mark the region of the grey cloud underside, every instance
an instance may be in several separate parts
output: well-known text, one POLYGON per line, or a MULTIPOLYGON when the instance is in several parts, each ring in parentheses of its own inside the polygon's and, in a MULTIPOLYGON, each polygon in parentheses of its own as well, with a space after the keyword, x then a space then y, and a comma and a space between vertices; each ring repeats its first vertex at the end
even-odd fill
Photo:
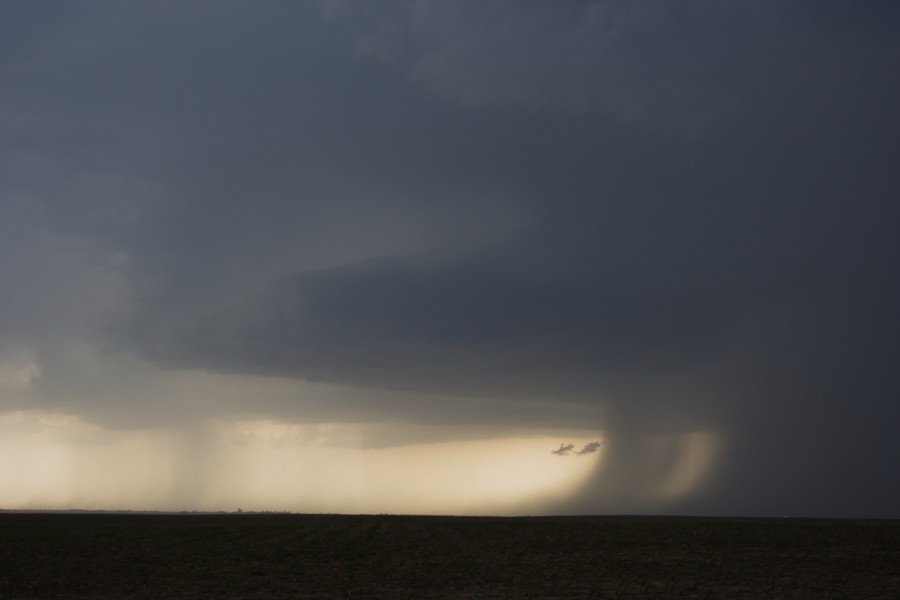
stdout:
POLYGON ((143 348, 165 363, 295 377, 426 392, 524 397, 589 398, 605 386, 650 378, 704 365, 716 359, 749 303, 745 299, 713 298, 670 290, 627 289, 628 283, 601 277, 542 279, 511 275, 511 269, 490 268, 479 262, 444 265, 389 261, 301 275, 265 290, 257 297, 217 314, 196 318, 176 331, 155 330, 143 342, 143 348))

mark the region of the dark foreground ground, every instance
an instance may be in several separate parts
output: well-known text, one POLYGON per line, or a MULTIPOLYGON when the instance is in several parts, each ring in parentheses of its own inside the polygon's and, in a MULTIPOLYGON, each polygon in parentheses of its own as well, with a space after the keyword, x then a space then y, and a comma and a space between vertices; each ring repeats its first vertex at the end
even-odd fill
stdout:
POLYGON ((505 518, 375 516, 254 515, 0 514, 0 598, 607 598, 900 598, 900 521, 802 520, 604 517, 505 518))

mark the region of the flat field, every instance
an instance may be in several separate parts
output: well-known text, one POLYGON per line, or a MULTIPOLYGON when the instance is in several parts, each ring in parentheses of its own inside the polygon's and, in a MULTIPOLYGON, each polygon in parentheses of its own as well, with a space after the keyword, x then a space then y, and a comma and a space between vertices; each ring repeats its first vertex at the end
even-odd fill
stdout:
POLYGON ((301 598, 730 598, 900 598, 900 521, 635 517, 449 517, 233 514, 189 515, 0 513, 0 598, 301 598))

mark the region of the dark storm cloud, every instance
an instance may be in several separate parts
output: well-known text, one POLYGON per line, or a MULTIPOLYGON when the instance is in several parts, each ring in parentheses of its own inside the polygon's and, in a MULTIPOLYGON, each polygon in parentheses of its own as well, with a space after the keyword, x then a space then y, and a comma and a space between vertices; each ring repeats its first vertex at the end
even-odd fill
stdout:
POLYGON ((647 2, 216 3, 47 3, 43 12, 12 2, 0 7, 3 94, 0 98, 1 274, 10 285, 0 300, 0 330, 10 351, 44 356, 43 377, 52 380, 53 335, 76 337, 107 352, 133 353, 168 369, 197 368, 355 385, 366 400, 316 402, 316 414, 369 419, 378 414, 411 414, 422 422, 534 421, 534 402, 547 402, 546 423, 569 424, 577 411, 595 411, 588 426, 613 432, 603 456, 622 481, 652 463, 633 434, 715 430, 726 439, 715 494, 739 506, 755 482, 772 495, 760 511, 802 500, 805 488, 830 497, 820 511, 886 513, 900 492, 887 484, 855 505, 850 492, 828 494, 831 481, 890 481, 900 455, 886 423, 897 422, 897 278, 900 146, 898 9, 890 3, 647 2))

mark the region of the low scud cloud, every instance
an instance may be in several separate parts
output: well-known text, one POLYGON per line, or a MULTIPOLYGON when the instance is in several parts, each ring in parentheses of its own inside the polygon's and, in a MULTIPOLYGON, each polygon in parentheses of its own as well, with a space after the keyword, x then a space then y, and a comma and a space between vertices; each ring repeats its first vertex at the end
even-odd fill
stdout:
POLYGON ((557 450, 551 450, 551 454, 559 456, 565 456, 574 455, 579 456, 596 452, 603 443, 598 441, 594 441, 584 445, 580 450, 575 451, 575 445, 571 443, 565 444, 562 442, 557 450))
POLYGON ((0 5, 0 435, 0 507, 258 508, 361 512, 651 513, 898 517, 897 378, 900 289, 896 275, 900 185, 894 158, 900 155, 899 9, 889 2, 858 6, 838 2, 582 1, 559 4, 457 1, 266 3, 155 3, 79 2, 0 5))

